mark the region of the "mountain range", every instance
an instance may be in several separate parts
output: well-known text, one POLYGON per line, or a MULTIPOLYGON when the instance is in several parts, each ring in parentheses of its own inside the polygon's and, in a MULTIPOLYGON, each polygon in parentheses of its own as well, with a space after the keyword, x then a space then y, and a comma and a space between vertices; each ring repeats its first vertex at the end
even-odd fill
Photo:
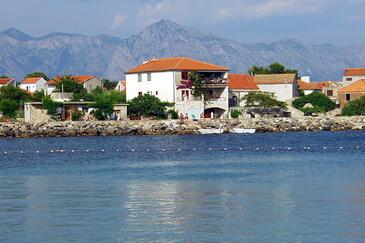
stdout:
POLYGON ((275 61, 282 63, 288 68, 299 70, 300 75, 311 76, 312 80, 320 81, 325 80, 340 80, 344 68, 349 67, 365 66, 365 44, 361 44, 345 46, 338 46, 330 44, 310 45, 294 39, 282 40, 267 44, 263 43, 247 44, 224 38, 192 28, 183 26, 168 20, 162 20, 147 27, 141 32, 126 39, 105 35, 90 36, 86 35, 62 33, 51 33, 41 37, 34 37, 14 28, 10 28, 0 33, 0 75, 8 75, 14 77, 19 81, 28 73, 36 71, 41 71, 46 73, 51 77, 64 74, 89 74, 116 80, 124 78, 124 72, 133 67, 140 64, 144 61, 154 58, 177 56, 184 56, 229 67, 232 72, 245 73, 251 65, 267 65, 275 61))

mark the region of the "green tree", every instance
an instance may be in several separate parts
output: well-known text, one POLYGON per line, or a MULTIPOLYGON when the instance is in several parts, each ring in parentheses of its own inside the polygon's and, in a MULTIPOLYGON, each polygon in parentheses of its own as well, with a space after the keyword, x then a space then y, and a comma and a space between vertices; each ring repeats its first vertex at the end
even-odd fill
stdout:
POLYGON ((249 68, 248 72, 252 75, 261 74, 266 74, 270 71, 268 69, 262 66, 257 65, 253 65, 253 66, 249 68))
POLYGON ((26 78, 30 78, 43 77, 47 82, 49 79, 49 78, 45 73, 41 72, 32 72, 34 73, 30 73, 26 75, 26 78))
POLYGON ((80 92, 82 93, 73 93, 72 100, 73 101, 74 101, 81 102, 79 101, 89 102, 94 100, 94 98, 93 94, 85 92, 80 92))
POLYGON ((25 101, 29 101, 30 99, 29 95, 23 90, 18 87, 15 87, 11 85, 7 85, 0 88, 0 99, 7 99, 15 101, 17 104, 17 108, 19 108, 21 104, 25 102, 25 101))
POLYGON ((148 94, 144 94, 146 95, 136 97, 130 101, 129 106, 129 113, 134 115, 143 116, 153 116, 159 119, 163 119, 166 118, 166 109, 167 107, 171 107, 173 104, 167 102, 163 102, 157 97, 148 94))
POLYGON ((119 82, 112 81, 108 79, 102 79, 103 87, 104 88, 107 90, 114 90, 118 83, 119 82))
POLYGON ((85 92, 83 85, 78 83, 76 78, 72 76, 68 75, 67 75, 60 77, 58 84, 57 82, 56 88, 58 91, 62 91, 66 93, 80 93, 85 92))
POLYGON ((58 115, 57 113, 57 109, 62 107, 63 105, 64 104, 60 102, 56 102, 52 100, 49 96, 45 96, 43 99, 43 107, 47 110, 47 114, 53 117, 54 118, 58 115))
POLYGON ((38 90, 34 92, 31 96, 32 101, 38 102, 42 102, 43 98, 45 97, 45 93, 44 90, 40 90, 39 92, 38 90))
POLYGON ((194 97, 199 97, 206 96, 206 92, 204 88, 202 83, 202 79, 200 75, 199 74, 195 72, 191 72, 189 75, 189 79, 192 83, 192 93, 194 97))
POLYGON ((269 64, 268 70, 269 68, 269 73, 275 74, 279 74, 284 73, 286 69, 285 66, 277 62, 272 63, 270 66, 269 64))
POLYGON ((104 120, 108 118, 113 112, 113 107, 114 101, 110 94, 106 93, 102 93, 97 95, 93 97, 95 102, 93 105, 93 107, 97 109, 94 114, 98 120, 104 120))
POLYGON ((9 78, 9 76, 7 75, 0 75, 0 78, 9 78))
POLYGON ((349 102, 349 103, 346 104, 342 112, 342 115, 347 116, 365 115, 365 96, 364 96, 360 98, 349 102))
POLYGON ((245 106, 248 107, 252 107, 265 108, 263 109, 278 107, 282 108, 286 108, 287 106, 286 102, 278 101, 273 93, 252 91, 245 95, 241 100, 245 101, 245 106))
POLYGON ((296 99, 292 102, 293 107, 294 107, 300 110, 306 114, 307 115, 311 115, 309 114, 316 113, 327 112, 336 108, 336 104, 329 98, 325 95, 319 92, 312 92, 314 93, 300 97, 296 99), (312 108, 302 108, 308 103, 309 103, 314 107, 312 108))
POLYGON ((3 115, 11 118, 15 118, 17 113, 18 105, 19 104, 15 101, 7 98, 5 99, 1 99, 0 102, 0 110, 3 114, 3 115))

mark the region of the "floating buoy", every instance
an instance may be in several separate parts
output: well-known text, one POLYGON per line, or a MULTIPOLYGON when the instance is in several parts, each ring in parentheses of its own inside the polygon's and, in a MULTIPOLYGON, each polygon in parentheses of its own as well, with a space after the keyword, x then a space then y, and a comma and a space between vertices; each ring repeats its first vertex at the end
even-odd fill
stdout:
POLYGON ((36 153, 40 153, 40 151, 36 151, 36 153))
POLYGON ((151 151, 149 150, 151 149, 147 149, 147 152, 151 151))
POLYGON ((23 152, 24 151, 20 151, 21 155, 23 152))
POLYGON ((243 149, 244 148, 240 148, 241 152, 243 149))
POLYGON ((224 151, 227 151, 227 148, 224 148, 224 151))

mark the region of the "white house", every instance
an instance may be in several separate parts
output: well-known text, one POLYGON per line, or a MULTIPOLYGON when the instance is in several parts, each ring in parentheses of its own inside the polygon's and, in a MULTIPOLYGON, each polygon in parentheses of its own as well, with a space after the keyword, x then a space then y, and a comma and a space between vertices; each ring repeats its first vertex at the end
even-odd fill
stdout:
POLYGON ((293 99, 297 94, 297 83, 296 74, 292 73, 287 74, 269 74, 255 75, 254 80, 258 87, 259 87, 260 91, 272 93, 275 95, 278 100, 283 101, 289 101, 293 99))
POLYGON ((365 68, 346 68, 344 72, 343 79, 343 83, 345 86, 352 83, 357 81, 360 80, 365 79, 365 68))
POLYGON ((14 78, 0 78, 0 87, 10 85, 16 86, 16 82, 14 78))
POLYGON ((47 89, 47 82, 44 78, 40 77, 35 77, 33 78, 27 78, 22 81, 19 86, 20 88, 29 92, 32 93, 43 90, 46 91, 47 89))
MULTIPOLYGON (((86 92, 90 92, 93 90, 97 87, 103 88, 102 87, 102 81, 96 77, 91 75, 80 75, 78 76, 71 76, 76 82, 83 85, 83 87, 88 91, 86 92)), ((51 94, 56 88, 57 83, 61 80, 62 76, 58 76, 53 79, 48 81, 48 85, 47 92, 49 94, 51 94)))
POLYGON ((175 109, 180 115, 187 116, 192 119, 198 119, 202 117, 211 118, 219 118, 228 114, 228 68, 184 57, 175 57, 173 58, 168 58, 154 59, 132 69, 126 72, 126 92, 127 100, 146 94, 154 95, 163 101, 171 102, 175 103, 175 109), (206 93, 205 97, 194 97, 192 81, 189 78, 189 74, 193 72, 197 73, 202 80, 202 87, 206 93))

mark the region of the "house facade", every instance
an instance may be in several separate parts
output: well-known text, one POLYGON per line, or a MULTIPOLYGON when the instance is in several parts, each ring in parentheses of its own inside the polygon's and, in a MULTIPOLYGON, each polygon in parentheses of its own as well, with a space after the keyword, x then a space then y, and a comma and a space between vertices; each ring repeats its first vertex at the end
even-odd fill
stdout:
POLYGON ((229 89, 229 106, 232 107, 241 107, 245 106, 245 104, 243 100, 242 102, 242 98, 250 92, 255 91, 259 91, 259 88, 254 81, 254 77, 250 75, 246 74, 229 74, 229 81, 228 85, 229 89))
MULTIPOLYGON (((83 85, 83 87, 88 91, 86 92, 90 92, 93 90, 98 87, 102 88, 102 81, 98 78, 96 76, 88 75, 81 75, 77 76, 72 76, 75 80, 78 83, 83 85)), ((53 79, 48 81, 47 84, 48 85, 47 92, 49 94, 51 94, 56 88, 57 83, 60 82, 60 81, 62 77, 58 76, 53 79)))
POLYGON ((361 79, 361 80, 356 81, 340 89, 338 93, 338 98, 340 106, 340 108, 344 108, 347 103, 354 100, 358 99, 364 96, 365 96, 365 79, 361 79))
POLYGON ((126 92, 127 100, 146 94, 154 95, 163 101, 171 102, 175 104, 175 109, 179 115, 187 116, 191 119, 198 119, 203 117, 208 118, 219 118, 228 115, 228 68, 184 57, 176 57, 174 58, 168 58, 154 59, 132 69, 126 72, 126 92), (202 81, 201 86, 204 91, 205 95, 201 97, 194 97, 193 92, 194 88, 189 76, 193 72, 197 74, 202 81))
POLYGON ((314 92, 322 92, 322 89, 331 85, 332 81, 318 82, 307 82, 302 80, 298 80, 298 90, 303 92, 304 95, 308 95, 314 92))
POLYGON ((16 82, 14 78, 0 78, 0 87, 10 85, 16 86, 16 82))
POLYGON ((33 93, 37 91, 42 91, 40 90, 46 91, 47 89, 47 81, 42 77, 36 77, 32 78, 27 78, 22 81, 19 86, 22 89, 31 93, 33 93))
POLYGON ((343 80, 342 80, 345 85, 346 85, 350 84, 359 80, 365 79, 365 68, 346 68, 343 75, 343 80))
POLYGON ((275 95, 278 100, 283 101, 289 101, 293 99, 293 98, 297 96, 297 83, 296 74, 287 74, 266 74, 254 75, 254 80, 257 86, 259 87, 260 91, 272 93, 275 95))

